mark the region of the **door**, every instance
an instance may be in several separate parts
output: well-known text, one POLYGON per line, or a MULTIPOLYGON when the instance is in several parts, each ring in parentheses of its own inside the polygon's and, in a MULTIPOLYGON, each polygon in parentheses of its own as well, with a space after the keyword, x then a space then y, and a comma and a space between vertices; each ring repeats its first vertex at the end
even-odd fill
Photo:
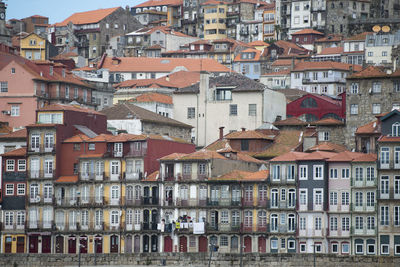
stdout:
POLYGON ((150 204, 150 192, 149 187, 145 186, 147 187, 144 187, 143 195, 144 194, 143 204, 150 204))
POLYGON ((158 214, 157 210, 153 209, 155 210, 152 210, 151 217, 151 230, 157 230, 158 214))
POLYGON ((17 253, 25 253, 25 237, 21 236, 19 237, 17 237, 17 253))
POLYGON ((244 252, 247 253, 251 253, 252 251, 252 240, 250 236, 245 236, 244 239, 244 252))
POLYGON ((132 253, 132 237, 133 236, 129 235, 126 237, 125 244, 125 253, 132 253))
POLYGON ((143 252, 149 252, 149 236, 145 235, 143 237, 143 252))
POLYGON ((140 236, 138 235, 137 234, 134 238, 134 252, 136 253, 140 253, 140 236))
POLYGON ((45 235, 47 236, 42 236, 42 253, 51 253, 51 236, 49 236, 45 235))
POLYGON ((152 187, 152 203, 153 205, 157 205, 158 203, 158 187, 152 187))
POLYGON ((103 241, 101 236, 96 236, 95 239, 95 247, 96 253, 100 253, 99 254, 103 253, 102 246, 103 241))
POLYGON ((187 237, 185 236, 181 236, 179 239, 179 251, 182 252, 187 252, 187 237))
POLYGON ((211 226, 213 229, 214 230, 218 231, 218 218, 219 216, 218 211, 211 211, 211 226))
POLYGON ((5 253, 11 253, 12 251, 12 237, 10 236, 6 236, 5 241, 5 247, 4 249, 5 253))
POLYGON ((112 235, 110 238, 110 253, 118 253, 119 251, 119 239, 117 235, 112 235))
POLYGON ((143 230, 149 230, 149 218, 150 220, 149 215, 150 217, 149 212, 150 214, 149 210, 144 210, 143 213, 143 230))
POLYGON ((266 253, 266 238, 262 236, 261 235, 258 239, 258 252, 261 253, 266 253))
POLYGON ((164 239, 164 252, 172 252, 172 248, 173 244, 172 239, 170 236, 165 236, 164 239))
POLYGON ((200 236, 199 239, 199 252, 207 252, 207 243, 208 245, 207 237, 205 236, 200 236))
POLYGON ((88 238, 86 236, 82 236, 81 238, 80 236, 80 253, 85 254, 88 252, 88 238))
POLYGON ((151 252, 158 252, 158 236, 154 235, 152 235, 151 238, 151 252))
POLYGON ((76 254, 76 239, 73 235, 72 237, 69 237, 68 242, 68 253, 71 254, 76 254))
POLYGON ((64 251, 64 240, 63 236, 58 236, 56 237, 56 241, 55 252, 58 253, 63 253, 64 251))
POLYGON ((38 253, 38 236, 29 236, 29 253, 38 253))

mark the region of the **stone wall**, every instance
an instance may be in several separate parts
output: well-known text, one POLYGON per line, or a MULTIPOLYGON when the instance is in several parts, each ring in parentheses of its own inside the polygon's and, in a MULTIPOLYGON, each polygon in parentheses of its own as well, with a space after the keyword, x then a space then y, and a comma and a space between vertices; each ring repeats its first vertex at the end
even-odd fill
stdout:
MULTIPOLYGON (((162 266, 162 261, 166 261, 164 266, 192 266, 194 267, 207 266, 209 258, 209 253, 152 253, 150 254, 134 254, 130 255, 122 254, 105 254, 97 255, 96 260, 98 266, 114 266, 118 265, 133 266, 162 266)), ((0 254, 0 266, 37 267, 78 266, 78 255, 50 255, 38 254, 40 255, 26 254, 13 255, 7 254, 0 254)), ((351 256, 323 255, 317 255, 315 259, 315 266, 334 267, 338 266, 345 267, 391 267, 400 266, 400 257, 351 256)), ((243 254, 243 266, 262 267, 266 266, 293 267, 306 267, 313 266, 314 258, 312 254, 263 254, 253 253, 253 254, 243 254)), ((240 265, 240 254, 222 254, 214 253, 211 259, 211 266, 215 267, 236 266, 240 265)), ((81 255, 81 266, 92 266, 95 264, 94 259, 94 255, 81 255)))
POLYGON ((191 142, 191 128, 189 128, 164 124, 164 125, 161 124, 144 121, 143 123, 142 121, 143 129, 143 133, 146 134, 169 135, 168 136, 181 138, 182 139, 188 142, 191 142))

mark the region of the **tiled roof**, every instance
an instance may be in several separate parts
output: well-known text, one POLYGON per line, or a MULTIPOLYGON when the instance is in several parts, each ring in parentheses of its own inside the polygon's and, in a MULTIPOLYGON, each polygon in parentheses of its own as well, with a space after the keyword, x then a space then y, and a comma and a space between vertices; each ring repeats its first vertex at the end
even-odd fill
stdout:
POLYGON ((69 22, 71 22, 76 25, 89 24, 97 23, 114 12, 121 7, 113 7, 115 8, 99 9, 90 11, 74 13, 63 21, 59 23, 56 23, 55 26, 60 26, 58 27, 67 26, 69 22))
POLYGON ((226 135, 225 136, 226 139, 260 139, 273 140, 274 138, 275 137, 268 136, 258 131, 252 130, 247 130, 245 131, 240 131, 232 132, 226 135))
MULTIPOLYGON (((277 59, 270 65, 273 66, 291 66, 292 63, 292 59, 277 59)), ((295 64, 296 64, 301 61, 298 60, 295 60, 295 64)))
POLYGON ((204 6, 209 5, 226 5, 230 3, 228 2, 221 1, 215 0, 210 0, 208 1, 207 1, 201 4, 202 5, 204 6))
POLYGON ((162 160, 178 160, 182 158, 182 157, 188 155, 185 153, 174 153, 167 155, 159 159, 162 160))
POLYGON ((318 31, 311 29, 303 29, 301 30, 293 33, 290 35, 296 35, 309 34, 324 35, 324 34, 318 31))
POLYGON ((299 152, 291 151, 276 157, 275 157, 269 161, 272 162, 287 162, 294 161, 298 160, 302 158, 307 154, 303 152, 299 152))
POLYGON ((318 121, 312 123, 314 124, 317 125, 344 125, 344 122, 338 120, 333 118, 325 118, 318 121))
POLYGON ((308 124, 308 123, 301 120, 295 117, 289 117, 289 118, 275 122, 274 123, 275 126, 304 126, 308 124))
POLYGON ((306 155, 299 160, 325 160, 329 159, 334 156, 338 154, 337 153, 324 151, 315 151, 311 153, 306 153, 306 155))
POLYGON ((357 162, 375 162, 377 159, 377 154, 371 154, 373 153, 365 154, 364 153, 352 161, 357 162))
POLYGON ((281 130, 274 140, 274 143, 265 150, 261 152, 257 153, 256 152, 253 156, 257 158, 270 158, 278 156, 293 150, 298 147, 302 139, 302 131, 296 130, 281 130))
POLYGON ((353 68, 354 71, 359 71, 363 68, 359 65, 354 65, 345 63, 330 61, 318 61, 316 62, 301 62, 297 63, 292 71, 296 71, 315 70, 341 70, 350 71, 350 68, 353 68))
POLYGON ((254 41, 247 44, 253 46, 264 46, 268 47, 269 45, 269 44, 263 41, 259 40, 256 40, 258 41, 254 41))
POLYGON ((144 2, 135 6, 134 7, 134 8, 145 7, 152 7, 165 5, 168 6, 173 6, 182 4, 183 0, 151 0, 144 2))
POLYGON ((316 40, 315 39, 315 43, 326 42, 338 42, 342 41, 344 37, 342 36, 344 35, 336 34, 328 34, 327 36, 320 38, 316 40))
POLYGON ((82 112, 91 114, 102 115, 101 113, 91 109, 83 108, 79 106, 75 105, 61 104, 51 104, 37 110, 40 112, 43 111, 69 111, 82 112))
POLYGON ((374 34, 371 32, 365 32, 352 36, 349 37, 344 39, 344 41, 361 41, 365 40, 367 35, 374 34))
POLYGON ((24 129, 18 130, 7 134, 1 135, 0 136, 0 140, 3 139, 26 139, 27 135, 27 131, 25 127, 24 129))
POLYGON ((113 86, 117 89, 122 88, 175 88, 175 85, 163 79, 162 80, 154 79, 139 79, 135 80, 127 80, 122 82, 115 85, 113 86))
POLYGON ((342 152, 347 150, 347 148, 343 145, 333 143, 329 142, 321 142, 321 143, 308 149, 307 151, 318 151, 337 152, 342 152))
POLYGON ((249 155, 248 155, 245 153, 238 152, 237 155, 237 159, 242 161, 255 163, 260 164, 265 164, 266 162, 259 160, 249 155))
POLYGON ((342 54, 344 50, 344 48, 342 47, 329 47, 325 48, 319 53, 316 55, 327 55, 338 54, 342 54))
POLYGON ((17 156, 25 156, 26 154, 26 148, 24 147, 25 148, 20 148, 9 151, 1 155, 0 156, 6 157, 17 156))
POLYGON ((78 177, 77 175, 74 175, 70 176, 61 176, 54 182, 59 183, 76 183, 78 181, 78 177))
POLYGON ((73 136, 64 140, 63 143, 80 143, 86 141, 90 139, 89 137, 83 134, 79 134, 74 136, 73 136))
POLYGON ((219 150, 223 150, 228 147, 230 147, 229 142, 228 140, 223 138, 224 139, 219 139, 217 140, 205 147, 205 149, 219 151, 219 150))
MULTIPOLYGON (((212 87, 214 86, 219 87, 233 87, 232 92, 255 92, 259 91, 260 92, 265 89, 265 85, 249 78, 241 74, 235 73, 229 73, 231 74, 216 76, 218 77, 209 77, 209 86, 212 87)), ((173 93, 179 94, 182 93, 198 93, 199 89, 200 83, 196 83, 191 86, 184 88, 179 89, 173 93)))
POLYGON ((275 72, 266 73, 260 76, 275 76, 286 75, 290 75, 290 70, 288 69, 284 69, 286 70, 282 70, 275 72))
MULTIPOLYGON (((197 37, 190 36, 183 33, 175 30, 168 26, 158 26, 154 27, 151 27, 143 28, 132 33, 144 32, 143 33, 147 34, 151 34, 158 31, 162 32, 166 34, 173 35, 179 37, 184 37, 195 38, 197 37)), ((161 48, 162 48, 159 44, 158 46, 161 48)))
POLYGON ((251 48, 249 48, 242 51, 238 54, 236 56, 234 60, 236 62, 247 62, 260 61, 260 60, 262 53, 263 52, 257 49, 251 48), (245 59, 240 56, 244 53, 254 53, 254 57, 252 58, 245 58, 245 59))
POLYGON ((381 129, 380 124, 378 120, 374 120, 374 121, 368 123, 357 128, 355 134, 379 134, 381 133, 381 129))
POLYGON ((150 174, 146 177, 144 177, 142 181, 157 181, 159 177, 159 171, 156 171, 150 174))
POLYGON ((341 152, 327 160, 330 162, 349 162, 353 161, 358 158, 364 155, 363 153, 355 152, 351 152, 346 150, 346 151, 341 152))
POLYGON ((180 160, 195 160, 199 159, 203 160, 210 159, 227 159, 219 153, 215 151, 207 150, 204 149, 188 154, 180 158, 180 160))
POLYGON ((128 101, 133 102, 156 102, 161 103, 173 105, 172 98, 171 96, 170 96, 158 93, 156 93, 150 92, 152 93, 148 93, 137 96, 137 97, 130 100, 128 101))
POLYGON ((294 56, 304 54, 304 55, 309 54, 310 51, 292 42, 281 40, 277 41, 274 44, 284 49, 282 56, 294 56))
POLYGON ((125 57, 115 58, 115 60, 120 60, 119 64, 113 64, 113 57, 106 57, 103 64, 98 68, 104 68, 109 69, 110 72, 161 72, 168 73, 173 71, 178 67, 182 67, 189 71, 197 71, 220 72, 227 73, 231 71, 226 67, 213 59, 205 58, 207 59, 181 58, 157 58, 135 57, 125 57))
POLYGON ((126 103, 115 105, 111 107, 103 109, 101 112, 102 114, 106 115, 108 120, 121 120, 132 119, 136 118, 141 120, 158 124, 164 124, 181 127, 188 128, 192 128, 192 126, 183 123, 147 110, 132 104, 126 103))
POLYGON ((383 68, 378 66, 374 66, 370 65, 359 72, 357 73, 355 73, 347 77, 348 78, 381 78, 388 77, 388 73, 387 75, 383 70, 383 68))
POLYGON ((244 171, 238 170, 234 170, 230 172, 215 178, 212 178, 209 180, 214 181, 260 181, 264 181, 268 179, 269 171, 267 170, 263 170, 255 172, 244 171))
POLYGON ((378 142, 400 142, 400 137, 398 136, 388 136, 382 135, 378 140, 378 142))

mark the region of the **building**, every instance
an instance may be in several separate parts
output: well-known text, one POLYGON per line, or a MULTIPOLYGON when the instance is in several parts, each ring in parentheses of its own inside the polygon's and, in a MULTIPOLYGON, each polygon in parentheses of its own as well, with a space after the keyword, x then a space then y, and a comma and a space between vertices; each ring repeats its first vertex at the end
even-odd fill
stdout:
POLYGON ((349 64, 356 64, 360 65, 364 64, 365 60, 365 40, 367 35, 372 34, 368 32, 363 32, 363 33, 345 38, 343 41, 343 57, 344 57, 342 62, 345 62, 349 64))
POLYGON ((393 33, 385 34, 387 33, 377 34, 372 34, 366 35, 365 44, 365 60, 367 64, 380 65, 389 65, 389 67, 392 67, 392 47, 400 44, 400 30, 393 33))
POLYGON ((148 110, 160 115, 173 119, 173 109, 172 96, 156 93, 148 93, 137 96, 137 97, 130 100, 128 101, 138 106, 148 110))
POLYGON ((4 53, 0 53, 0 79, 1 83, 0 102, 1 109, 0 120, 8 122, 10 127, 17 128, 36 122, 35 114, 35 110, 46 105, 56 103, 69 103, 73 101, 86 107, 94 108, 96 105, 92 100, 93 87, 86 83, 66 70, 64 65, 56 64, 46 61, 35 62, 13 54, 4 53))
POLYGON ((26 212, 25 207, 27 191, 26 188, 27 169, 26 152, 26 148, 19 148, 7 152, 1 155, 2 161, 2 194, 1 202, 2 216, 2 227, 1 243, 3 248, 2 253, 26 253, 26 236, 25 231, 26 223, 26 212))
POLYGON ((292 42, 293 42, 309 50, 313 51, 314 49, 314 42, 320 38, 324 36, 324 34, 318 31, 311 29, 305 29, 298 31, 294 32, 291 34, 292 38, 292 42))
POLYGON ((263 25, 262 23, 263 31, 263 36, 262 41, 269 40, 277 40, 277 32, 275 29, 276 19, 276 15, 275 2, 271 2, 273 3, 267 4, 263 7, 259 7, 263 9, 263 25))
POLYGON ((48 29, 48 33, 52 35, 52 41, 54 45, 58 47, 59 51, 62 52, 65 50, 69 51, 69 48, 74 47, 78 47, 78 54, 88 59, 92 59, 100 57, 103 55, 110 44, 110 38, 117 36, 124 35, 139 28, 140 24, 132 15, 129 11, 119 7, 113 8, 101 9, 84 12, 74 13, 63 21, 53 25, 48 29))
POLYGON ((266 88, 263 84, 254 81, 242 75, 233 73, 229 75, 212 77, 207 73, 200 73, 200 82, 191 86, 175 91, 173 95, 174 111, 174 118, 178 120, 193 126, 194 128, 192 135, 195 144, 202 147, 209 144, 218 138, 218 127, 224 127, 229 131, 236 131, 242 128, 251 129, 256 129, 265 122, 273 122, 279 116, 285 119, 286 115, 284 109, 286 101, 284 95, 266 88), (214 115, 219 113, 219 117, 214 115), (198 99, 204 99, 199 102, 198 99))
POLYGON ((265 56, 264 50, 261 51, 257 49, 253 48, 250 48, 243 50, 235 57, 233 65, 233 70, 237 72, 237 73, 241 73, 247 77, 254 80, 260 80, 261 75, 262 71, 262 66, 264 66, 265 56))
POLYGON ((0 2, 0 44, 4 44, 8 46, 10 46, 12 45, 11 40, 11 33, 10 29, 6 27, 6 10, 7 8, 5 3, 4 2, 0 2))
POLYGON ((46 31, 48 26, 50 26, 49 23, 49 18, 44 16, 36 15, 32 15, 34 16, 27 17, 20 20, 24 23, 24 31, 28 33, 34 33, 38 35, 46 35, 46 31))
POLYGON ((207 40, 222 39, 227 37, 227 26, 226 28, 228 2, 211 0, 201 4, 204 11, 203 23, 204 27, 204 36, 200 36, 207 40))
POLYGON ((346 125, 347 129, 345 137, 348 142, 347 145, 350 148, 355 148, 354 137, 353 137, 358 127, 365 125, 376 119, 376 115, 390 111, 393 109, 398 109, 400 101, 399 96, 399 82, 400 74, 398 71, 388 74, 378 67, 370 66, 357 73, 347 76, 346 87, 348 88, 346 102, 346 125))
POLYGON ((45 38, 35 33, 31 33, 26 36, 21 38, 20 43, 20 54, 21 56, 30 60, 48 60, 53 57, 55 57, 58 53, 57 49, 45 38))
POLYGON ((169 113, 165 114, 165 109, 162 113, 163 109, 159 108, 157 113, 148 110, 138 106, 129 101, 129 102, 118 104, 102 110, 102 113, 107 116, 107 122, 111 131, 125 131, 131 134, 153 134, 166 136, 166 138, 179 138, 184 140, 191 143, 192 139, 191 132, 193 127, 191 125, 169 118, 169 113))
POLYGON ((289 89, 291 86, 290 73, 290 69, 285 69, 287 70, 282 70, 274 72, 265 73, 260 76, 260 82, 266 85, 268 87, 266 88, 275 89, 289 89))

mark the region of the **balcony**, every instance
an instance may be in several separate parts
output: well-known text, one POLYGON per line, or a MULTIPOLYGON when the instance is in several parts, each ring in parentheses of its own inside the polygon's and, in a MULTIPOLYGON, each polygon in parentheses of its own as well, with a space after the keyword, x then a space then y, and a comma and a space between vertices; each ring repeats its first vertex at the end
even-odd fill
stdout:
POLYGON ((293 203, 289 203, 289 201, 274 201, 268 200, 267 205, 270 209, 295 209, 296 207, 295 205, 296 201, 293 201, 293 203))
POLYGON ((53 172, 49 172, 42 170, 34 170, 30 169, 29 171, 28 169, 28 178, 31 179, 40 179, 55 178, 56 169, 49 170, 53 172))
POLYGON ((48 197, 44 198, 43 196, 38 196, 40 195, 34 196, 28 195, 27 197, 28 203, 32 204, 53 205, 54 205, 55 200, 54 197, 48 197))
POLYGON ((349 212, 350 210, 350 205, 342 205, 341 203, 337 203, 337 205, 329 205, 328 210, 330 212, 349 212))
POLYGON ((308 228, 304 230, 298 230, 298 232, 297 236, 300 237, 305 237, 309 238, 318 237, 325 237, 327 233, 327 229, 325 228, 323 228, 318 230, 313 228, 308 228))
POLYGON ((296 185, 296 181, 294 177, 292 178, 285 177, 281 177, 279 176, 280 177, 273 179, 275 178, 270 179, 269 182, 271 184, 288 185, 296 185))
POLYGON ((142 205, 159 205, 159 198, 157 197, 143 197, 141 198, 142 202, 142 205))
POLYGON ((354 235, 360 235, 375 236, 377 232, 376 233, 376 228, 374 229, 368 229, 365 227, 362 228, 364 229, 356 229, 353 225, 351 228, 351 234, 354 235))
POLYGON ((267 225, 266 229, 268 233, 273 233, 290 234, 290 233, 293 234, 296 232, 296 224, 292 225, 290 228, 286 225, 277 225, 267 224, 267 225))
POLYGON ((52 220, 48 221, 38 220, 34 220, 36 221, 28 221, 28 229, 52 229, 54 224, 54 222, 52 220))
POLYGON ((17 225, 15 221, 12 225, 8 225, 4 223, 2 223, 0 225, 0 229, 4 231, 11 230, 24 230, 26 226, 27 222, 26 221, 21 225, 17 225))
POLYGON ((105 173, 103 172, 99 173, 95 173, 79 172, 79 177, 80 181, 102 181, 105 175, 105 173))
POLYGON ((156 222, 143 222, 142 225, 142 230, 155 231, 157 230, 158 223, 156 222))
POLYGON ((127 157, 144 157, 146 155, 147 149, 143 148, 138 150, 131 149, 133 150, 129 150, 129 152, 124 156, 127 157))
POLYGON ((37 147, 32 147, 32 146, 28 149, 28 153, 55 153, 56 151, 56 145, 54 144, 50 144, 46 146, 43 144, 41 144, 37 147))
POLYGON ((356 212, 375 212, 377 209, 377 204, 375 203, 359 203, 362 205, 355 205, 355 203, 351 203, 351 211, 356 212), (366 204, 370 204, 369 206, 366 204))
POLYGON ((86 197, 88 198, 77 197, 73 198, 67 197, 63 198, 57 198, 55 201, 55 206, 58 207, 78 207, 76 206, 82 207, 103 206, 105 203, 105 198, 103 197, 100 198, 96 197, 86 197))
POLYGON ((125 180, 130 180, 134 181, 141 180, 143 177, 143 172, 125 172, 124 171, 123 176, 125 180))
POLYGON ((376 187, 377 183, 377 178, 375 177, 368 178, 368 180, 364 177, 360 180, 355 180, 355 178, 352 178, 351 181, 351 186, 356 187, 376 187))
POLYGON ((327 236, 332 238, 339 237, 337 238, 344 237, 350 237, 350 232, 348 231, 342 231, 342 229, 338 227, 336 230, 330 230, 328 227, 327 232, 327 236))

